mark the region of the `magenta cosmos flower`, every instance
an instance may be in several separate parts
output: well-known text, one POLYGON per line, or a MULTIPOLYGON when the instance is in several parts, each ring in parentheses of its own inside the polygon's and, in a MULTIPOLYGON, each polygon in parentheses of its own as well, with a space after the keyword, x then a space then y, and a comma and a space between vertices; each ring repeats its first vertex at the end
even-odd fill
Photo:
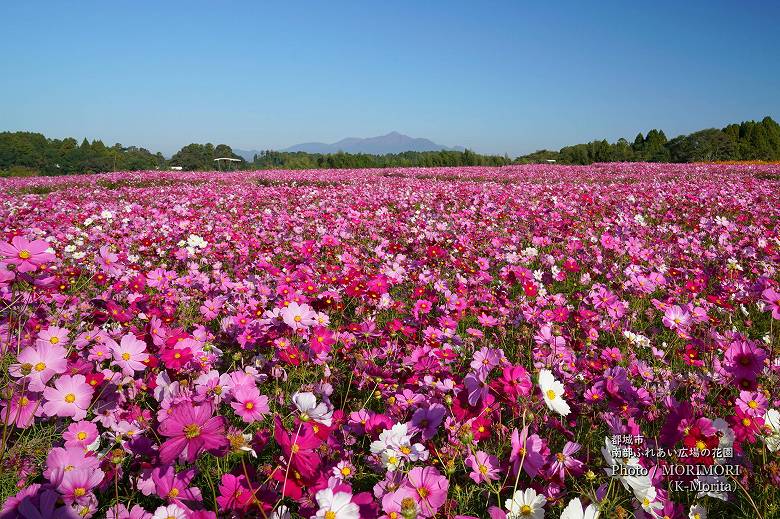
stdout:
POLYGON ((168 464, 174 461, 180 454, 184 454, 188 463, 193 463, 199 454, 204 451, 216 454, 229 445, 229 441, 225 435, 225 419, 221 416, 212 416, 212 408, 208 405, 195 406, 188 401, 175 407, 168 418, 159 425, 159 433, 170 438, 160 446, 160 457, 163 463, 168 464))
POLYGON ((50 247, 49 243, 43 240, 35 240, 31 242, 25 238, 20 236, 15 236, 10 243, 4 243, 0 242, 0 257, 4 257, 6 263, 14 265, 19 272, 28 272, 35 271, 40 264, 54 260, 55 256, 47 251, 50 247))
POLYGON ((43 407, 44 413, 48 416, 71 417, 75 420, 81 420, 86 417, 87 411, 91 401, 94 390, 90 385, 86 383, 86 378, 82 375, 79 374, 75 375, 64 375, 58 378, 55 382, 55 387, 46 387, 43 392, 46 402, 43 407))
POLYGON ((436 468, 428 466, 424 467, 416 467, 409 472, 407 483, 404 485, 414 491, 413 495, 419 507, 421 517, 433 517, 446 500, 448 489, 448 482, 447 478, 441 475, 436 468))

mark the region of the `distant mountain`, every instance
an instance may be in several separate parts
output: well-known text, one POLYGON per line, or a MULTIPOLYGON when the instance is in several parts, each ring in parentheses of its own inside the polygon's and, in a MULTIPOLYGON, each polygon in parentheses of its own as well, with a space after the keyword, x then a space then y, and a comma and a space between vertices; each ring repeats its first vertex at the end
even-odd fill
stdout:
POLYGON ((262 152, 259 150, 250 150, 232 149, 233 153, 243 158, 248 162, 251 162, 253 159, 255 154, 259 154, 262 152))
MULTIPOLYGON (((443 150, 456 151, 462 151, 466 149, 460 146, 449 147, 438 144, 428 139, 422 138, 413 138, 396 132, 392 132, 382 136, 366 138, 346 138, 331 144, 316 142, 302 143, 280 150, 286 152, 300 152, 330 154, 342 151, 348 153, 360 153, 376 155, 393 154, 408 151, 439 151, 443 150)), ((249 161, 253 159, 254 154, 259 154, 259 150, 245 150, 233 149, 235 153, 249 161)))

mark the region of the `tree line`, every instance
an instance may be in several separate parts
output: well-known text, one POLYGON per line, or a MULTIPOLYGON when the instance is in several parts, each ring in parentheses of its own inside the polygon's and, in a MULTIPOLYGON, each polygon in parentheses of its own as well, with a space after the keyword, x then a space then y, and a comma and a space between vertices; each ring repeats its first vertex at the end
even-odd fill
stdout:
POLYGON ((709 128, 686 135, 681 135, 669 140, 662 130, 652 129, 645 135, 639 133, 632 142, 622 138, 613 143, 603 140, 596 140, 586 143, 563 147, 558 151, 542 150, 517 158, 516 163, 533 163, 551 161, 567 164, 590 164, 596 162, 679 162, 748 161, 780 161, 780 125, 770 117, 766 117, 759 122, 747 121, 737 124, 731 124, 721 129, 709 128))
POLYGON ((557 151, 542 150, 512 159, 507 156, 477 154, 471 150, 410 152, 381 155, 339 153, 323 154, 266 150, 247 161, 233 152, 227 144, 187 144, 168 160, 160 153, 153 153, 144 148, 117 144, 109 147, 99 140, 77 142, 75 138, 49 139, 40 133, 24 132, 0 132, 0 175, 51 175, 113 171, 180 168, 184 170, 217 170, 216 158, 235 158, 227 167, 231 169, 312 169, 467 166, 499 166, 513 164, 554 162, 565 164, 588 164, 596 162, 639 162, 780 161, 780 125, 768 116, 760 121, 747 121, 720 129, 712 128, 668 139, 662 130, 652 129, 644 136, 641 132, 630 142, 622 137, 612 144, 603 139, 564 147, 557 151))

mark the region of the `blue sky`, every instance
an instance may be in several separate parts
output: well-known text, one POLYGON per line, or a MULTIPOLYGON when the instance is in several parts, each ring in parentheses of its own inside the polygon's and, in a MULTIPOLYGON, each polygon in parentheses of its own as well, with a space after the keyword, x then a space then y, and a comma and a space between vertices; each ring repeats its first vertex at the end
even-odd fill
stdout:
POLYGON ((669 136, 767 115, 780 119, 780 41, 777 37, 780 1, 570 2, 473 1, 317 2, 186 1, 112 2, 2 2, 3 33, 0 48, 0 130, 29 130, 60 138, 69 136, 140 145, 169 154, 189 142, 227 143, 236 148, 277 149, 305 141, 333 142, 347 136, 375 136, 394 130, 447 145, 463 145, 481 152, 513 155, 601 138, 632 137, 653 127, 663 128, 669 136))

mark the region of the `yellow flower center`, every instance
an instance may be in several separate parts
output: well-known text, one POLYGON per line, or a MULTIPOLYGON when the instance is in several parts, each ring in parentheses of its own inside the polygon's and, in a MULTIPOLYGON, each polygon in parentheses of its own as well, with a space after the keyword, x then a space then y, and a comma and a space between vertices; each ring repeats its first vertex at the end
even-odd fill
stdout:
POLYGON ((254 408, 254 404, 252 402, 248 402, 245 404, 245 408, 248 410, 252 410, 254 408))
POLYGON ((79 497, 81 497, 85 495, 86 493, 86 489, 82 487, 78 487, 74 489, 74 496, 79 497))
POLYGON ((177 353, 174 354, 174 358, 177 359, 181 358, 181 354, 177 352, 177 353))
POLYGON ((179 490, 177 488, 173 488, 169 491, 168 496, 172 498, 176 498, 179 494, 179 490))
POLYGON ((324 516, 325 519, 336 519, 336 513, 330 510, 326 512, 324 516))
POLYGON ((696 445, 697 449, 702 450, 706 449, 706 445, 702 440, 698 440, 696 443, 696 445))
POLYGON ((24 397, 21 397, 19 402, 21 406, 25 406, 29 404, 29 400, 26 396, 22 396, 24 397))
POLYGON ((294 443, 291 449, 292 453, 298 453, 300 449, 300 446, 296 443, 295 445, 294 443))
POLYGON ((403 454, 407 455, 411 453, 411 448, 407 446, 402 446, 401 445, 400 450, 403 454))
POLYGON ((478 469, 480 473, 484 475, 487 474, 488 470, 488 468, 486 465, 480 464, 479 463, 478 469))
POLYGON ((76 396, 75 398, 75 394, 71 393, 67 393, 64 398, 65 402, 70 403, 71 403, 75 402, 76 396))
POLYGON ((748 406, 752 409, 756 409, 758 407, 758 403, 754 400, 752 400, 748 402, 748 406))
POLYGON ((122 353, 121 358, 126 361, 129 361, 131 356, 130 355, 129 353, 125 352, 126 353, 122 353))
POLYGON ((522 505, 520 511, 521 515, 528 516, 530 516, 532 512, 532 507, 526 504, 522 505))
POLYGON ((550 389, 551 390, 547 390, 546 394, 549 399, 552 400, 556 398, 556 395, 554 391, 550 389))
POLYGON ((77 432, 76 438, 77 436, 77 439, 82 441, 86 439, 87 437, 87 433, 82 431, 78 433, 77 432))
POLYGON ((747 427, 751 425, 751 420, 748 418, 746 417, 742 419, 742 424, 747 427))
POLYGON ((57 344, 61 341, 60 340, 58 337, 54 336, 50 338, 50 343, 53 344, 57 344))
POLYGON ((565 460, 565 455, 562 453, 558 453, 557 452, 556 457, 559 462, 564 462, 565 460))
POLYGON ((183 429, 184 434, 186 438, 191 439, 198 437, 201 433, 200 426, 194 423, 192 424, 186 425, 183 429))
POLYGON ((76 467, 72 465, 68 465, 63 469, 67 472, 68 472, 74 469, 76 467))
POLYGON ((340 471, 343 476, 348 476, 351 474, 351 470, 350 468, 345 466, 340 471))
POLYGON ((43 362, 39 362, 34 366, 35 370, 40 372, 46 369, 46 364, 43 362))
POLYGON ((18 257, 21 259, 25 260, 30 259, 31 255, 30 251, 23 249, 18 252, 18 257))
MULTIPOLYGON (((295 323, 296 322, 300 322, 302 321, 302 317, 298 315, 297 314, 294 318, 295 323)), ((334 516, 335 518, 335 515, 334 516)))
POLYGON ((420 497, 424 499, 425 498, 430 494, 430 492, 427 488, 423 487, 421 487, 417 489, 417 492, 420 497))

